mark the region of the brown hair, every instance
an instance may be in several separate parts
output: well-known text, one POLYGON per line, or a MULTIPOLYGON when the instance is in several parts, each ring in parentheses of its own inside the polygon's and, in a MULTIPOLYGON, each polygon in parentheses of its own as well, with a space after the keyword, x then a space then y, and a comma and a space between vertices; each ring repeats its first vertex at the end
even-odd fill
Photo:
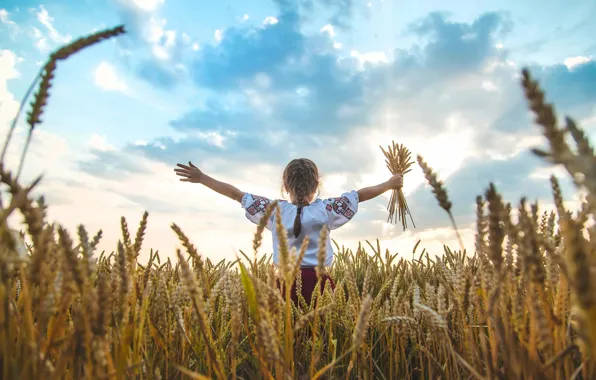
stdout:
POLYGON ((309 159, 303 158, 293 160, 285 167, 283 174, 283 187, 294 199, 294 203, 298 208, 294 224, 293 232, 295 237, 299 236, 301 229, 301 216, 302 208, 308 204, 311 196, 319 187, 319 172, 315 163, 309 159))

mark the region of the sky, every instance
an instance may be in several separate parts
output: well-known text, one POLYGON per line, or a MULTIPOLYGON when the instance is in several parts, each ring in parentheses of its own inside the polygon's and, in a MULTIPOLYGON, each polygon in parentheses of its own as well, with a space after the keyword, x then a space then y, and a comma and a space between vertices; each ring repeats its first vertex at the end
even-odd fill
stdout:
MULTIPOLYGON (((127 34, 95 45, 58 64, 43 122, 35 131, 22 176, 25 182, 44 175, 38 191, 49 202, 49 218, 67 227, 74 236, 80 223, 92 234, 103 229, 102 250, 115 251, 120 234, 121 215, 134 232, 145 209, 150 213, 143 257, 151 247, 172 258, 179 244, 170 224, 178 224, 202 254, 215 261, 234 258, 239 249, 250 254, 255 226, 247 220, 240 205, 199 185, 180 182, 173 172, 176 163, 191 161, 209 175, 253 194, 279 199, 283 167, 294 157, 313 158, 323 174, 322 198, 380 183, 391 177, 379 147, 401 142, 416 156, 420 154, 446 184, 456 221, 468 251, 473 251, 475 200, 493 182, 506 200, 517 205, 521 196, 539 201, 545 211, 553 208, 548 177, 555 172, 561 180, 568 207, 577 207, 580 197, 561 168, 553 168, 531 155, 529 148, 547 146, 527 107, 520 84, 520 69, 528 67, 541 84, 560 116, 571 114, 593 139, 596 134, 596 25, 591 21, 596 12, 596 3, 587 0, 507 1, 283 0, 197 2, 188 0, 94 0, 66 1, 0 0, 0 131, 5 135, 23 96, 51 52, 74 39, 123 24, 127 34)), ((444 244, 458 248, 448 216, 440 209, 417 164, 404 178, 404 192, 417 228, 386 223, 390 192, 360 205, 356 217, 331 235, 339 244, 351 248, 379 238, 381 246, 408 258, 417 241, 432 254, 442 254, 444 244)), ((22 117, 6 158, 10 168, 16 169, 27 131, 22 117)), ((273 252, 268 231, 259 254, 273 252)), ((10 220, 18 230, 21 219, 10 220)))

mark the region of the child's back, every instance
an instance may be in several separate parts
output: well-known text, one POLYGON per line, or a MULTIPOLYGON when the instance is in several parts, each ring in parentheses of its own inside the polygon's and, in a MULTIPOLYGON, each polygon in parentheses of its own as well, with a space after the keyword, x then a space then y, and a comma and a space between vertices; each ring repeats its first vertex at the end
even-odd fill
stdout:
MULTIPOLYGON (((325 225, 331 230, 337 229, 352 219, 357 212, 359 203, 374 198, 388 190, 402 188, 402 175, 395 175, 388 181, 378 185, 344 193, 341 197, 322 200, 316 197, 316 193, 319 188, 319 172, 317 167, 310 159, 293 159, 286 167, 283 174, 283 187, 292 201, 279 201, 281 224, 286 231, 289 245, 299 250, 306 236, 309 240, 307 248, 301 264, 302 293, 308 304, 317 282, 315 268, 318 263, 319 240, 322 229, 325 225)), ((189 166, 178 164, 180 168, 175 170, 183 182, 200 183, 221 194, 240 202, 245 211, 246 217, 254 223, 258 225, 272 201, 267 198, 243 192, 231 185, 216 180, 206 175, 189 162, 189 166)), ((265 227, 272 231, 274 255, 273 260, 275 265, 279 267, 279 242, 275 227, 277 222, 275 213, 272 213, 265 227)), ((327 236, 324 266, 330 266, 333 261, 333 250, 331 244, 331 236, 327 236)), ((325 274, 322 285, 328 280, 333 288, 334 284, 329 275, 325 274)), ((297 302, 294 285, 292 291, 292 299, 297 302)))
MULTIPOLYGON (((335 230, 351 220, 358 210, 359 199, 356 190, 344 194, 340 197, 322 200, 318 198, 307 206, 302 206, 300 218, 301 228, 299 235, 294 236, 293 230, 299 206, 284 200, 278 201, 283 226, 286 230, 289 246, 299 250, 305 237, 308 237, 308 243, 301 266, 305 268, 315 268, 318 262, 319 242, 322 229, 325 225, 331 230, 335 230)), ((271 204, 271 199, 246 193, 242 199, 241 204, 245 211, 246 217, 255 224, 259 224, 265 213, 267 207, 271 204)), ((273 259, 275 264, 279 265, 279 241, 276 229, 276 216, 273 212, 265 226, 272 231, 274 252, 273 259)), ((333 251, 329 234, 326 243, 325 266, 330 266, 333 261, 333 251)))

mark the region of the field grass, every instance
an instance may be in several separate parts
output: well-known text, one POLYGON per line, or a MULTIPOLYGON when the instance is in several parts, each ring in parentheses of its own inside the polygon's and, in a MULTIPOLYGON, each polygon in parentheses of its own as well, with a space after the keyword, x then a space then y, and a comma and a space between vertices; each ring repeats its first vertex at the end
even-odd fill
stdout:
MULTIPOLYGON (((29 194, 38 182, 23 186, 12 171, 0 164, 0 180, 4 186, 0 214, 0 371, 3 379, 102 379, 106 378, 173 379, 331 378, 368 379, 589 379, 595 377, 596 342, 595 227, 591 226, 596 208, 596 157, 583 132, 569 117, 560 129, 553 110, 528 72, 523 70, 522 83, 529 104, 550 148, 548 152, 535 150, 536 154, 566 168, 578 186, 588 194, 584 203, 575 213, 565 209, 556 177, 550 179, 557 211, 545 213, 523 199, 515 205, 506 202, 491 183, 477 199, 477 239, 472 253, 448 248, 438 258, 416 248, 411 261, 384 250, 376 243, 365 243, 355 251, 337 248, 335 264, 329 269, 337 284, 334 293, 327 289, 309 305, 294 306, 288 292, 277 291, 276 280, 286 283, 294 282, 302 252, 288 251, 280 229, 282 266, 275 271, 268 256, 257 258, 265 225, 258 226, 251 254, 244 254, 238 261, 214 263, 199 255, 196 248, 176 225, 171 225, 185 251, 177 250, 178 262, 164 261, 151 249, 149 262, 138 262, 148 217, 145 212, 136 233, 130 231, 126 220, 121 220, 122 237, 112 254, 95 252, 102 232, 91 237, 82 225, 74 237, 60 225, 47 223, 44 198, 34 199, 29 194), (29 254, 19 254, 19 245, 6 221, 14 212, 23 216, 29 254)), ((57 61, 99 41, 124 32, 115 28, 78 41, 54 53, 44 67, 28 118, 31 134, 41 120, 57 61)), ((447 190, 420 156, 418 161, 441 207, 452 218, 447 190)))

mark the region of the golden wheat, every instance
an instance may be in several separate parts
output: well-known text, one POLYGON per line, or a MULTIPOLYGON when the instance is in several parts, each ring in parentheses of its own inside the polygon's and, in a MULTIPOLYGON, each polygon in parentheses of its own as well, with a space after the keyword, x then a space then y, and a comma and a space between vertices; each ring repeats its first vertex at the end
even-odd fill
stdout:
MULTIPOLYGON (((398 145, 392 141, 392 145, 388 146, 388 150, 386 151, 380 146, 381 151, 384 153, 387 167, 393 175, 401 174, 402 176, 411 171, 410 167, 414 164, 411 160, 411 154, 407 148, 401 144, 398 145)), ((407 227, 406 214, 410 215, 410 218, 414 227, 415 225, 402 189, 401 188, 397 190, 393 190, 387 210, 389 211, 388 222, 394 223, 396 213, 400 222, 402 222, 403 231, 405 231, 407 227)))

